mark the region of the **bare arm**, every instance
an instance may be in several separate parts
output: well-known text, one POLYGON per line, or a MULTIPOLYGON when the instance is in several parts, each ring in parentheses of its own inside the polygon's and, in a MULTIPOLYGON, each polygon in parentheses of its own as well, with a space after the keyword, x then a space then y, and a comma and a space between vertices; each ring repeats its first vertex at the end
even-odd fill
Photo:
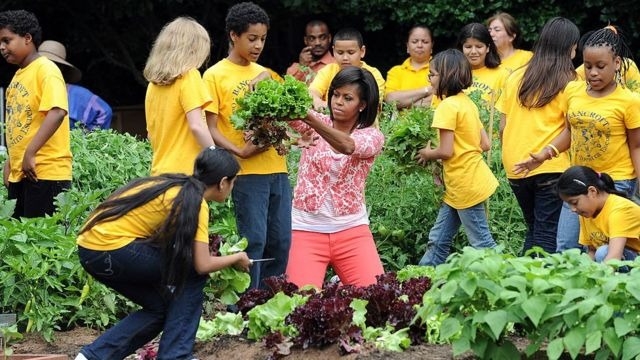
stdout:
POLYGON ((337 151, 343 154, 350 155, 355 151, 355 142, 349 133, 335 129, 321 121, 316 114, 317 113, 309 112, 307 116, 303 121, 311 127, 337 151))
POLYGON ((604 263, 610 259, 616 259, 621 260, 623 256, 623 252, 627 242, 627 238, 623 237, 619 237, 617 238, 613 238, 609 239, 608 253, 603 261, 604 263))
POLYGON ((439 159, 446 160, 450 159, 453 155, 454 132, 451 130, 439 129, 440 139, 440 143, 438 147, 431 149, 431 144, 429 141, 423 149, 419 150, 417 157, 419 164, 423 165, 427 162, 433 160, 439 159))
POLYGON ((431 86, 417 89, 408 90, 404 90, 394 91, 389 93, 385 95, 385 102, 395 102, 398 109, 407 108, 415 105, 420 106, 430 106, 433 94, 433 90, 431 86))
POLYGON ((481 130, 481 139, 480 146, 483 152, 489 151, 491 148, 491 142, 489 137, 485 129, 483 127, 481 130))
POLYGON ((9 178, 10 166, 10 162, 9 158, 7 158, 4 165, 3 172, 3 183, 5 187, 8 187, 9 183, 8 178, 9 178))
POLYGON ((202 275, 217 271, 230 266, 234 266, 238 269, 247 272, 249 271, 250 262, 248 257, 245 252, 236 253, 231 255, 223 256, 214 256, 210 255, 208 244, 200 241, 194 241, 194 246, 193 251, 194 265, 196 272, 202 275))
POLYGON ((22 170, 27 178, 32 181, 37 181, 37 175, 35 169, 36 165, 35 158, 37 153, 41 148, 51 137, 57 130, 62 122, 67 112, 64 110, 56 107, 49 110, 46 115, 43 123, 37 131, 30 143, 27 145, 23 159, 22 170))
POLYGON ((203 149, 214 145, 213 139, 207 128, 204 124, 202 120, 202 108, 197 108, 187 112, 186 115, 187 120, 191 133, 193 134, 197 141, 203 149))
POLYGON ((218 121, 218 115, 210 112, 206 112, 207 125, 212 138, 216 145, 225 149, 231 152, 235 155, 241 158, 247 158, 255 154, 266 150, 266 148, 260 148, 252 143, 251 141, 247 141, 242 149, 235 145, 220 132, 217 125, 218 121))
POLYGON ((633 129, 627 129, 627 138, 631 160, 636 174, 637 180, 638 178, 640 182, 640 128, 633 129))

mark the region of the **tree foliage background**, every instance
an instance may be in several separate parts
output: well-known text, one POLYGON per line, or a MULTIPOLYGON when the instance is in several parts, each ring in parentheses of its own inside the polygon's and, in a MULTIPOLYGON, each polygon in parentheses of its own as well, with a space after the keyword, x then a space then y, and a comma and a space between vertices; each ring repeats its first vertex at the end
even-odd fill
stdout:
MULTIPOLYGON (((625 30, 632 49, 637 49, 640 24, 634 21, 635 8, 633 0, 558 0, 535 1, 513 0, 436 0, 426 1, 404 0, 299 0, 255 1, 270 14, 271 27, 265 49, 259 62, 283 74, 288 65, 297 59, 306 22, 314 18, 324 19, 334 31, 349 26, 363 31, 367 48, 365 62, 379 68, 383 74, 392 66, 403 61, 406 56, 406 32, 413 24, 426 24, 432 29, 437 51, 452 46, 458 30, 468 22, 482 22, 498 11, 507 11, 516 18, 523 32, 523 48, 530 48, 544 22, 554 16, 564 16, 574 21, 583 32, 604 26, 609 22, 619 25, 625 30)), ((82 84, 97 93, 114 106, 143 103, 146 84, 141 72, 154 39, 164 24, 178 16, 185 15, 193 17, 207 28, 212 38, 212 49, 208 67, 227 54, 227 39, 224 33, 224 20, 228 7, 237 2, 225 0, 83 0, 2 0, 0 10, 25 9, 35 13, 43 28, 43 38, 60 41, 67 46, 67 60, 83 71, 82 84)), ((0 86, 7 87, 16 67, 2 62, 0 66, 0 86)))

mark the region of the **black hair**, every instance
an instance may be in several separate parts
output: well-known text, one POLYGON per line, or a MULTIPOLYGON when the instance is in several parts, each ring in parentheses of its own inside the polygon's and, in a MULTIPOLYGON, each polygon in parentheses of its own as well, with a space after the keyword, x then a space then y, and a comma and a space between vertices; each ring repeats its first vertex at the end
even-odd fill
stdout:
POLYGON ((439 74, 439 79, 438 86, 435 92, 440 99, 450 96, 456 95, 472 85, 472 73, 471 66, 464 54, 459 49, 447 49, 436 54, 431 61, 430 67, 439 74))
POLYGON ((336 41, 356 41, 360 49, 364 45, 364 41, 361 33, 357 29, 353 28, 343 28, 336 33, 333 38, 333 44, 335 47, 336 41))
POLYGON ((559 92, 563 90, 568 82, 576 79, 576 73, 570 56, 572 48, 577 45, 580 37, 579 29, 572 21, 562 17, 555 17, 546 22, 533 48, 533 56, 527 66, 521 82, 519 86, 518 97, 520 104, 529 109, 534 108, 540 108, 551 102, 559 92))
POLYGON ((497 68, 501 62, 498 50, 486 26, 479 23, 471 23, 464 26, 459 33, 457 41, 458 49, 462 51, 465 41, 470 38, 476 39, 484 44, 488 47, 489 51, 486 55, 484 63, 485 66, 490 69, 497 68))
POLYGON ((630 62, 633 60, 633 54, 631 50, 628 46, 625 38, 620 28, 612 25, 609 25, 603 28, 593 31, 585 41, 582 47, 583 52, 586 47, 601 47, 603 46, 610 47, 614 57, 620 57, 621 61, 619 73, 624 76, 625 76, 628 70, 630 62))
POLYGON ((305 29, 309 27, 313 27, 318 26, 322 27, 322 26, 326 27, 329 33, 330 33, 330 29, 328 25, 325 21, 317 19, 315 19, 310 21, 306 24, 305 29))
POLYGON ((409 41, 409 39, 414 30, 419 29, 424 29, 427 33, 428 31, 429 36, 431 39, 432 42, 433 40, 432 32, 428 26, 421 24, 417 24, 413 26, 408 30, 406 38, 406 41, 409 41))
POLYGON ((269 29, 270 23, 269 17, 264 9, 252 2, 244 2, 231 6, 228 10, 225 20, 225 32, 229 38, 231 31, 238 35, 245 33, 251 24, 265 24, 269 29))
POLYGON ((334 77, 330 85, 328 95, 328 103, 331 117, 333 117, 331 107, 332 97, 335 90, 343 86, 353 84, 357 85, 359 94, 360 100, 365 102, 366 106, 360 114, 354 128, 365 128, 370 126, 374 123, 379 111, 379 89, 376 81, 374 77, 368 70, 353 66, 346 66, 339 71, 334 77))
POLYGON ((113 221, 141 206, 162 195, 171 188, 176 187, 180 188, 163 223, 158 227, 148 241, 159 244, 164 250, 166 255, 165 260, 166 264, 163 276, 164 283, 180 289, 193 262, 193 243, 198 226, 198 216, 206 187, 219 184, 223 178, 233 179, 237 174, 240 168, 237 159, 226 150, 218 148, 210 148, 202 151, 195 160, 194 173, 190 176, 182 174, 164 174, 157 176, 135 179, 117 190, 94 210, 85 224, 80 231, 80 235, 99 223, 113 221))
POLYGON ((572 166, 565 171, 559 178, 556 186, 558 194, 562 196, 571 196, 586 195, 590 186, 594 186, 597 190, 627 198, 627 194, 616 189, 613 179, 606 173, 598 173, 591 168, 586 166, 572 166))
POLYGON ((42 40, 42 30, 37 18, 33 13, 25 10, 7 10, 9 11, 0 12, 0 30, 5 28, 23 37, 27 34, 31 35, 34 45, 38 48, 42 40))

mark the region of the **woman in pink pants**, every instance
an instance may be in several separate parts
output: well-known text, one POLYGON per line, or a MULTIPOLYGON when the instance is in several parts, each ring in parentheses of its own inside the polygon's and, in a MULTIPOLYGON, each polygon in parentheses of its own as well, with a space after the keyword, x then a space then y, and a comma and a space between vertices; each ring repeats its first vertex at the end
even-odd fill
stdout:
POLYGON ((341 70, 331 82, 328 97, 330 117, 310 110, 306 119, 293 122, 292 127, 307 138, 313 139, 315 144, 303 147, 294 194, 292 216, 292 241, 286 273, 289 280, 299 286, 312 285, 321 289, 327 268, 330 264, 344 285, 365 286, 376 282, 376 276, 384 272, 370 229, 364 197, 365 182, 376 156, 381 153, 384 142, 384 135, 373 125, 377 116, 379 107, 379 91, 374 77, 366 69, 350 66, 341 70))

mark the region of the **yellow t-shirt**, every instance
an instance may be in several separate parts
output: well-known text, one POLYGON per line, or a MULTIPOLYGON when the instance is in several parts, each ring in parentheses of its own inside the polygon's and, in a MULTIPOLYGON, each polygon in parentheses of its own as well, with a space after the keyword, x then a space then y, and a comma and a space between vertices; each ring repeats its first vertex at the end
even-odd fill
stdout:
MULTIPOLYGON (((314 79, 309 86, 309 88, 314 90, 323 95, 323 99, 327 100, 328 93, 331 82, 335 76, 341 69, 340 65, 336 63, 332 63, 327 65, 318 71, 314 79)), ((363 60, 361 63, 361 68, 365 69, 372 73, 377 83, 379 90, 380 101, 384 100, 385 88, 385 81, 380 72, 377 68, 369 66, 363 60)))
MULTIPOLYGON (((153 235, 164 221, 168 215, 175 197, 181 188, 176 186, 169 189, 164 193, 145 204, 130 211, 118 219, 102 222, 95 225, 90 229, 78 236, 77 244, 87 249, 108 251, 122 248, 136 239, 145 239, 153 235)), ((198 216, 198 226, 194 241, 208 243, 209 206, 203 198, 198 216)), ((122 194, 122 196, 135 193, 148 185, 143 185, 122 194)))
MULTIPOLYGON (((225 58, 206 70, 203 76, 206 85, 213 97, 213 101, 205 110, 218 115, 218 127, 221 133, 236 146, 243 148, 245 143, 242 130, 236 130, 230 120, 232 113, 238 109, 236 99, 243 96, 249 88, 249 82, 267 69, 256 63, 252 63, 246 66, 235 64, 225 58)), ((259 174, 287 173, 286 158, 279 155, 272 146, 268 150, 245 159, 238 159, 241 167, 240 175, 259 174)))
MULTIPOLYGON (((211 102, 211 98, 197 69, 191 69, 180 77, 171 85, 160 86, 152 83, 148 84, 145 100, 145 112, 148 135, 152 149, 153 155, 151 167, 151 175, 158 175, 164 173, 183 173, 189 175, 193 173, 195 159, 202 149, 189 127, 186 116, 187 112, 198 108, 202 109, 211 102)), ((203 113, 203 124, 206 129, 206 120, 203 113)))
MULTIPOLYGON (((634 91, 640 91, 640 72, 636 64, 633 60, 625 58, 628 63, 628 68, 626 73, 624 76, 627 87, 634 91)), ((576 70, 579 80, 586 80, 584 64, 581 64, 576 70)))
POLYGON ((492 69, 485 67, 472 70, 473 83, 469 88, 465 89, 465 93, 470 94, 473 90, 478 90, 482 91, 482 97, 487 103, 491 104, 493 93, 493 103, 495 104, 500 96, 505 79, 509 74, 507 71, 499 67, 492 69))
MULTIPOLYGON (((562 91, 549 103, 541 108, 534 108, 528 109, 520 104, 518 97, 518 90, 524 74, 526 66, 513 72, 505 82, 503 91, 496 104, 496 109, 506 116, 506 125, 503 132, 502 147, 502 162, 508 178, 520 178, 524 176, 514 174, 513 168, 516 163, 529 158, 529 154, 540 151, 561 133, 565 126, 567 107, 566 94, 562 91)), ((528 173, 526 177, 546 173, 563 173, 570 165, 568 153, 563 151, 558 157, 545 161, 537 168, 528 173)))
POLYGON ((637 178, 631 159, 627 138, 627 129, 640 128, 640 98, 636 96, 629 90, 619 86, 610 94, 601 98, 595 98, 588 95, 586 82, 578 80, 569 83, 565 89, 568 105, 568 119, 571 126, 571 160, 573 165, 581 165, 588 166, 597 171, 607 173, 615 180, 625 180, 637 178))
POLYGON ((512 55, 505 59, 501 59, 501 68, 502 68, 510 73, 514 72, 517 69, 527 64, 534 54, 530 51, 520 49, 516 49, 512 55))
POLYGON ((579 243, 596 249, 601 246, 609 243, 609 239, 620 237, 627 237, 626 247, 640 252, 640 206, 625 198, 616 195, 610 194, 599 214, 594 218, 579 217, 580 223, 580 230, 579 243))
POLYGON ((22 170, 22 161, 27 147, 43 123, 48 111, 54 108, 59 108, 67 111, 60 126, 44 144, 36 154, 36 172, 38 179, 55 181, 72 180, 72 157, 70 145, 70 128, 68 114, 68 102, 66 86, 59 68, 55 63, 41 55, 24 68, 18 69, 6 91, 6 130, 7 148, 11 167, 8 181, 15 183, 21 181, 24 177, 22 170))
POLYGON ((497 180, 482 157, 482 150, 480 146, 482 126, 476 105, 463 92, 459 94, 445 98, 434 112, 432 127, 440 129, 450 130, 454 132, 454 147, 453 156, 447 160, 443 160, 443 171, 445 186, 444 202, 456 209, 465 209, 478 204, 490 197, 499 185, 497 180))
POLYGON ((388 94, 395 91, 410 90, 424 88, 431 85, 428 79, 429 69, 429 65, 428 61, 424 66, 417 70, 411 65, 411 58, 407 58, 401 65, 394 66, 387 72, 387 76, 385 84, 385 93, 388 94))

